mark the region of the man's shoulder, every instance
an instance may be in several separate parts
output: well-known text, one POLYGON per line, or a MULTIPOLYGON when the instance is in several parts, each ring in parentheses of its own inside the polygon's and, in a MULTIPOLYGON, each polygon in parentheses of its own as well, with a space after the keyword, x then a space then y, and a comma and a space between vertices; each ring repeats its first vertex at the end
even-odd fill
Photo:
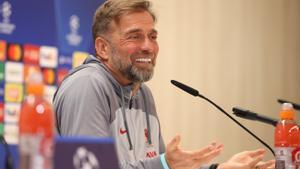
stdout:
POLYGON ((103 82, 104 83, 107 81, 106 74, 105 70, 97 63, 87 63, 89 64, 84 64, 72 70, 69 74, 65 79, 64 81, 68 81, 73 83, 75 81, 79 83, 81 82, 86 83, 96 81, 99 83, 103 82))
POLYGON ((79 94, 84 91, 86 92, 88 91, 92 91, 98 93, 103 92, 107 90, 108 86, 111 86, 110 81, 106 74, 105 70, 104 70, 99 66, 95 64, 97 63, 88 63, 90 64, 85 64, 78 67, 72 70, 66 78, 64 79, 56 93, 57 93, 57 95, 65 94, 63 95, 69 94, 74 95, 74 91, 79 94))

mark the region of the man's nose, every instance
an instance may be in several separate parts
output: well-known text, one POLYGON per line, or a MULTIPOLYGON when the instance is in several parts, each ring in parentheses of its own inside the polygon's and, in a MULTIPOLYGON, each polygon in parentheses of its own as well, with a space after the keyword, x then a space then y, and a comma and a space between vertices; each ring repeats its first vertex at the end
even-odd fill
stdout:
POLYGON ((154 41, 148 38, 145 38, 141 45, 141 50, 142 48, 143 53, 152 53, 157 49, 157 45, 156 41, 154 41))

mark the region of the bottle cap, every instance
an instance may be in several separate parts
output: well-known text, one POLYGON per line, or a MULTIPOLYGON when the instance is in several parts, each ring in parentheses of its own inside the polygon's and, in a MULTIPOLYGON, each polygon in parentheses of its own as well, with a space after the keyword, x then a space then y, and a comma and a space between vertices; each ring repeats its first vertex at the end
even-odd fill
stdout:
POLYGON ((283 103, 282 106, 280 114, 280 118, 283 119, 285 119, 294 120, 295 116, 295 112, 292 104, 290 103, 283 103))
POLYGON ((43 95, 44 89, 44 85, 42 84, 36 84, 32 83, 34 84, 27 84, 26 89, 26 93, 28 94, 39 95, 43 95))
POLYGON ((44 90, 43 78, 40 70, 32 67, 33 68, 29 68, 28 73, 27 79, 25 79, 26 85, 26 94, 41 95, 43 94, 44 90))

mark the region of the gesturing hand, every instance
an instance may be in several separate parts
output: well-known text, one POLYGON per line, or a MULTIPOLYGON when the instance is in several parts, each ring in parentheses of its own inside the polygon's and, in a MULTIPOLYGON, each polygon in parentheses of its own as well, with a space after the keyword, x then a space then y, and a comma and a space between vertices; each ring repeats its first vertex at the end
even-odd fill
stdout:
POLYGON ((262 162, 265 152, 266 151, 262 149, 258 149, 256 150, 250 151, 246 151, 236 154, 230 159, 226 162, 219 165, 218 169, 256 169, 257 167, 261 169, 265 169, 268 168, 274 164, 274 161, 262 162))
POLYGON ((271 160, 264 162, 263 161, 259 162, 256 166, 256 169, 275 169, 275 160, 271 160))
POLYGON ((205 164, 214 158, 218 155, 219 155, 223 148, 223 145, 218 143, 211 143, 210 145, 206 146, 205 147, 195 151, 186 151, 182 150, 179 146, 180 140, 180 136, 176 135, 167 146, 166 148, 166 152, 165 157, 170 169, 198 169, 201 165, 205 164))

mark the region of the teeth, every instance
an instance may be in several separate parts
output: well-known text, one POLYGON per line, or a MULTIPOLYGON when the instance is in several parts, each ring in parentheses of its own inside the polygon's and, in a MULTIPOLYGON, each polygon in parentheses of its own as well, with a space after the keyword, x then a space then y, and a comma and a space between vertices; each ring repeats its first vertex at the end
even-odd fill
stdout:
POLYGON ((151 61, 151 59, 149 58, 139 58, 135 60, 138 62, 150 63, 151 61))

